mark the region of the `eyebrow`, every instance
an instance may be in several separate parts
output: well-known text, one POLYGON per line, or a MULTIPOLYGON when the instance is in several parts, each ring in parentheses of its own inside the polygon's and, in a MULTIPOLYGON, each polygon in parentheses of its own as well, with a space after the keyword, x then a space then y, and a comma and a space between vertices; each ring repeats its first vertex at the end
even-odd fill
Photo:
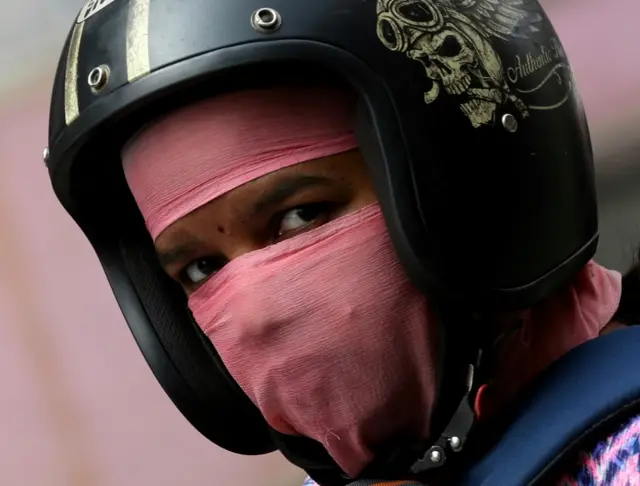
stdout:
MULTIPOLYGON (((326 186, 331 184, 333 180, 320 176, 305 175, 301 176, 291 176, 280 179, 275 185, 266 191, 253 203, 252 212, 254 214, 262 213, 282 203, 302 189, 317 186, 326 186)), ((195 251, 192 244, 187 243, 165 250, 157 251, 157 257, 162 267, 166 267, 185 260, 189 258, 195 251)))
POLYGON ((189 258, 193 254, 194 250, 193 246, 189 244, 182 244, 167 250, 157 251, 157 257, 161 265, 161 266, 165 267, 184 260, 189 258))
POLYGON ((292 176, 280 179, 274 186, 270 188, 253 203, 253 213, 255 214, 264 212, 282 203, 302 189, 315 186, 326 186, 331 184, 332 180, 328 178, 320 176, 305 175, 303 176, 292 176))

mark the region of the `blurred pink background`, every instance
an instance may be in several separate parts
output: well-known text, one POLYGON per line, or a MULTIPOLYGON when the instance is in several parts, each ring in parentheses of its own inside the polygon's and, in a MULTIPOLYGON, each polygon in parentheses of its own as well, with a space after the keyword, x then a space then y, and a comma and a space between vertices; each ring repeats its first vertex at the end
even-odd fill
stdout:
MULTIPOLYGON (((77 0, 44 3, 26 0, 4 4, 0 24, 0 62, 3 67, 0 85, 0 387, 0 484, 10 486, 188 486, 222 485, 245 486, 299 486, 303 475, 276 454, 259 458, 239 457, 223 451, 202 438, 174 408, 146 366, 120 314, 92 249, 53 196, 42 160, 46 139, 49 91, 54 65, 71 21, 82 2, 77 0)), ((640 190, 637 128, 640 122, 640 50, 636 37, 635 15, 640 13, 640 6, 631 0, 543 0, 568 52, 592 125, 602 189, 603 241, 599 256, 604 263, 623 268, 628 262, 632 245, 640 241, 640 190), (630 176, 635 183, 635 191, 626 189, 630 176)))

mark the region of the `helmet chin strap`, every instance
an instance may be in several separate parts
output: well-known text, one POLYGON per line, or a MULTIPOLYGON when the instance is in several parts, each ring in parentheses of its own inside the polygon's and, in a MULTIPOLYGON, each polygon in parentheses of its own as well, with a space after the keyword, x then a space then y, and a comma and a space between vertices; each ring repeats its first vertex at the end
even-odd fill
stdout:
POLYGON ((459 452, 463 449, 469 434, 475 422, 475 414, 472 403, 473 399, 472 392, 474 389, 474 382, 475 370, 479 366, 482 352, 479 350, 476 364, 469 364, 468 369, 466 385, 466 390, 454 414, 437 441, 423 453, 421 457, 410 467, 410 471, 415 475, 421 474, 429 470, 443 466, 446 462, 449 454, 459 452))

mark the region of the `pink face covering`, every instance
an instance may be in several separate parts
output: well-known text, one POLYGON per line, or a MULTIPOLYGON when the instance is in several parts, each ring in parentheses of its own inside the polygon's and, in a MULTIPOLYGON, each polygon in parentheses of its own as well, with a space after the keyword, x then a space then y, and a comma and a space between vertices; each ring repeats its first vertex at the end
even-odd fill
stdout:
POLYGON ((281 433, 306 435, 320 441, 346 472, 355 475, 372 457, 370 447, 397 433, 420 438, 426 434, 435 386, 432 345, 436 342, 433 326, 429 323, 426 301, 406 279, 388 238, 379 205, 373 205, 294 238, 236 259, 191 296, 190 306, 197 321, 215 345, 222 359, 238 383, 263 413, 269 424, 281 433))
MULTIPOLYGON (((215 346, 228 370, 272 427, 284 433, 310 437, 322 443, 337 463, 351 476, 356 476, 372 458, 372 448, 393 435, 426 436, 434 397, 435 322, 430 318, 426 300, 407 280, 394 254, 378 205, 373 205, 283 242, 236 258, 192 295, 189 304, 195 318, 215 346)), ((127 181, 154 238, 175 221, 218 196, 256 178, 292 164, 345 151, 355 147, 350 121, 355 109, 352 98, 333 90, 283 89, 236 93, 196 104, 167 116, 144 130, 123 151, 123 164, 127 181)), ((571 286, 523 315, 522 326, 502 340, 495 379, 490 385, 483 409, 498 409, 548 365, 569 350, 598 335, 611 318, 620 300, 620 275, 591 263, 582 270, 571 286)))

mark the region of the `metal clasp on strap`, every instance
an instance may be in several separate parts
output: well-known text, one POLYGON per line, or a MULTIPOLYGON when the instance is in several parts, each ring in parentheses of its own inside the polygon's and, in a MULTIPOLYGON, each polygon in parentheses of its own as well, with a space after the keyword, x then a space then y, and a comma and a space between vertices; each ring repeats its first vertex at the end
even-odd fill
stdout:
POLYGON ((475 416, 470 395, 473 388, 475 369, 474 365, 469 365, 466 383, 466 391, 457 409, 443 433, 435 444, 427 450, 423 457, 417 460, 411 467, 411 472, 415 474, 419 474, 431 469, 443 466, 446 461, 448 453, 461 451, 475 422, 475 416))

